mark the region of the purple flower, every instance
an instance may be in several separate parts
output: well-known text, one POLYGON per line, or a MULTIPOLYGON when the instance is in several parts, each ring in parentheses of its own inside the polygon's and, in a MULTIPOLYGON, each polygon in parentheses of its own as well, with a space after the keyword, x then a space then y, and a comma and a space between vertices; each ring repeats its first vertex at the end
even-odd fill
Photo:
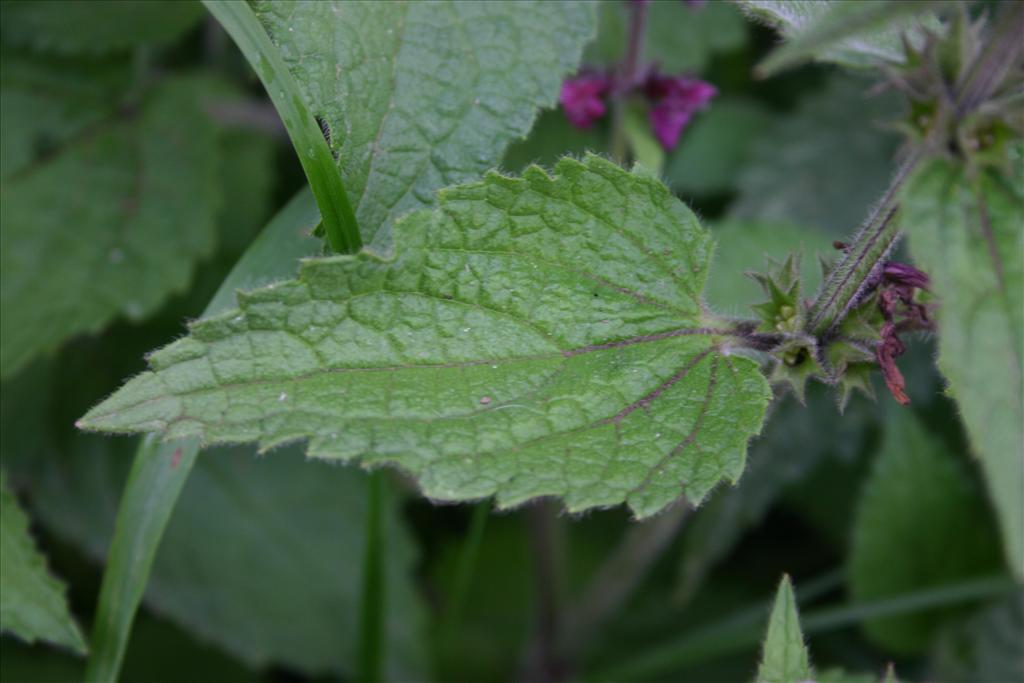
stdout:
POLYGON ((652 72, 648 77, 645 84, 645 91, 648 97, 653 103, 649 113, 649 120, 660 143, 667 150, 673 149, 678 143, 681 134, 695 113, 706 106, 717 93, 717 89, 711 84, 698 79, 684 76, 668 77, 652 72))
POLYGON ((561 91, 559 101, 570 123, 579 128, 587 128, 606 114, 606 106, 602 98, 611 88, 611 80, 607 75, 595 73, 577 75, 578 77, 564 81, 561 91))
POLYGON ((891 282, 892 284, 928 290, 929 286, 929 278, 927 274, 908 264, 892 261, 887 261, 884 266, 883 272, 883 276, 887 282, 891 282))

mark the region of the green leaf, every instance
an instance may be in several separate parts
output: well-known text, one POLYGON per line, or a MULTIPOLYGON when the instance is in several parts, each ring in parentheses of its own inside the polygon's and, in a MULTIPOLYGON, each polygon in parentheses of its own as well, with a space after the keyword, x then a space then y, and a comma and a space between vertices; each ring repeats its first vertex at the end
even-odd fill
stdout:
POLYGON ((802 252, 800 272, 803 292, 814 292, 821 278, 816 255, 831 256, 835 251, 831 239, 826 233, 786 221, 728 219, 714 225, 712 232, 717 243, 716 257, 706 290, 706 298, 710 305, 729 314, 749 317, 751 304, 763 298, 764 294, 758 283, 745 273, 764 270, 767 256, 783 263, 790 253, 802 252))
POLYGON ((757 676, 757 683, 792 683, 812 679, 812 673, 808 654, 800 627, 799 617, 791 583, 788 576, 784 576, 779 586, 769 620, 767 633, 762 647, 762 657, 757 676))
POLYGON ((585 3, 466 2, 420 3, 415 2, 351 3, 334 0, 310 3, 256 1, 255 10, 294 75, 311 111, 326 123, 346 190, 354 206, 364 242, 380 253, 391 249, 391 228, 397 216, 433 203, 437 188, 474 179, 498 163, 507 143, 528 133, 538 106, 553 106, 563 77, 575 68, 584 44, 593 34, 593 9, 585 3))
MULTIPOLYGON (((198 642, 184 632, 165 621, 158 620, 144 613, 134 626, 132 643, 127 654, 124 672, 120 680, 130 683, 177 683, 195 680, 223 683, 265 683, 267 678, 206 644, 198 642)), ((3 639, 0 643, 0 657, 3 663, 2 677, 5 682, 16 683, 82 683, 85 661, 45 646, 27 646, 11 639, 3 639)))
POLYGON ((881 130, 879 122, 895 117, 899 109, 899 99, 891 95, 867 97, 868 83, 850 78, 835 77, 821 90, 807 95, 789 115, 777 118, 752 145, 746 163, 737 180, 739 195, 730 210, 730 217, 777 221, 788 221, 848 235, 862 222, 869 209, 886 188, 894 168, 891 161, 900 141, 897 134, 881 130))
POLYGON ((819 384, 809 386, 807 405, 803 407, 792 395, 781 399, 776 405, 762 435, 750 445, 747 468, 738 486, 720 491, 695 513, 684 533, 675 598, 683 602, 694 596, 709 571, 725 557, 747 532, 759 525, 781 496, 810 475, 826 462, 848 462, 860 453, 865 441, 865 433, 872 426, 873 406, 853 404, 842 416, 838 413, 827 388, 819 384))
POLYGON ((4 179, 31 164, 37 157, 52 153, 82 134, 91 127, 110 117, 115 110, 129 73, 125 65, 111 62, 88 62, 80 60, 61 60, 38 57, 30 58, 4 51, 0 67, 0 179, 4 179))
MULTIPOLYGON (((713 56, 738 49, 743 46, 747 36, 747 30, 741 14, 736 8, 724 2, 711 2, 700 8, 687 7, 684 2, 655 2, 648 3, 642 61, 656 63, 667 72, 698 72, 704 70, 713 56)), ((597 39, 588 47, 584 61, 588 64, 609 66, 617 64, 626 52, 628 39, 628 4, 619 2, 600 2, 599 7, 599 25, 597 39)))
POLYGON ((196 260, 211 253, 215 239, 215 216, 220 203, 216 180, 218 156, 216 130, 197 102, 205 87, 201 79, 167 80, 146 97, 136 113, 97 120, 55 150, 2 179, 0 186, 0 258, 4 323, 1 334, 0 375, 7 377, 35 356, 48 352, 72 335, 96 330, 121 314, 137 321, 155 310, 171 293, 182 290, 188 283, 196 260))
POLYGON ((1024 239, 1024 165, 1019 145, 1012 160, 1013 176, 1004 177, 993 170, 979 172, 973 177, 955 162, 936 160, 923 167, 909 181, 902 195, 902 226, 908 232, 910 250, 917 266, 929 274, 939 305, 937 312, 939 339, 938 367, 949 381, 949 392, 957 401, 975 455, 979 458, 999 520, 1007 562, 1018 578, 1024 577, 1024 477, 1024 433, 1024 391, 1022 385, 1022 345, 1024 341, 1024 239))
POLYGON ((743 98, 720 97, 714 100, 711 111, 695 119, 687 129, 678 146, 670 155, 665 170, 666 181, 674 191, 682 196, 703 196, 731 191, 734 187, 739 174, 746 165, 755 141, 761 138, 773 122, 772 114, 756 101, 743 98))
MULTIPOLYGON (((160 543, 144 598, 146 606, 254 668, 280 664, 309 675, 353 673, 367 476, 357 470, 304 461, 298 448, 283 449, 257 459, 251 449, 233 448, 204 453, 197 458, 160 543)), ((48 365, 38 363, 2 385, 1 453, 12 475, 30 490, 33 516, 53 534, 76 547, 97 564, 113 565, 108 550, 136 441, 69 432, 71 417, 119 385, 124 361, 111 362, 109 350, 113 345, 127 358, 138 358, 152 333, 132 336, 115 327, 98 340, 73 345, 48 365)), ((402 500, 390 495, 385 509, 388 675, 392 680, 418 680, 424 671, 421 627, 424 614, 412 580, 417 560, 413 540, 400 515, 402 500)), ((236 286, 253 286, 284 275, 299 254, 316 252, 320 241, 306 237, 317 219, 316 207, 307 189, 262 236, 226 287, 220 305, 230 305, 236 286)), ((188 443, 163 444, 155 459, 171 475, 188 463, 188 443), (183 450, 176 468, 172 469, 177 448, 183 450)), ((127 651, 124 680, 134 680, 129 672, 137 640, 134 627, 127 651)), ((141 509, 127 507, 124 514, 144 530, 141 509)), ((145 504, 156 505, 152 492, 145 504)))
POLYGON ((310 111, 282 55, 271 41, 252 8, 247 2, 220 0, 204 0, 204 5, 231 37, 262 82, 288 134, 318 205, 321 216, 320 228, 330 250, 336 253, 354 253, 362 248, 362 240, 348 193, 335 167, 335 158, 330 148, 324 123, 310 111))
POLYGON ((218 250, 236 260, 255 239, 272 215, 275 185, 275 158, 276 146, 271 138, 264 134, 240 129, 228 129, 221 136, 222 161, 220 182, 224 200, 221 212, 218 218, 218 250))
POLYGON ((241 309, 193 325, 192 335, 151 355, 151 371, 138 376, 81 420, 81 427, 111 431, 158 431, 170 438, 197 436, 207 442, 258 441, 263 448, 307 438, 311 456, 398 465, 415 475, 427 496, 460 501, 495 494, 506 508, 540 495, 563 496, 570 511, 627 502, 639 517, 655 513, 684 493, 695 503, 723 478, 735 481, 742 472, 747 439, 759 429, 770 393, 753 360, 730 354, 728 331, 708 327, 700 299, 713 244, 696 217, 655 180, 592 156, 582 162, 562 160, 553 178, 533 167, 520 180, 490 174, 485 181, 443 191, 438 211, 414 213, 399 224, 403 244, 392 261, 369 254, 304 261, 299 279, 239 296, 241 309))
POLYGON ((168 43, 183 35, 200 21, 204 14, 199 3, 191 0, 56 0, 5 0, 0 5, 0 34, 7 45, 31 47, 43 51, 67 55, 94 55, 127 51, 143 45, 168 43))
MULTIPOLYGON (((882 448, 866 481, 855 519, 849 565, 849 585, 855 603, 885 598, 914 590, 950 584, 957 580, 989 574, 999 566, 999 543, 993 523, 985 507, 983 495, 967 470, 946 445, 928 433, 908 410, 893 415, 882 448)), ((925 611, 899 617, 866 619, 863 626, 874 641, 891 650, 907 652, 923 650, 950 611, 925 611)))
MULTIPOLYGON (((937 3, 924 0, 890 0, 870 2, 859 0, 735 0, 747 14, 780 30, 788 42, 767 58, 760 68, 767 75, 810 58, 852 67, 864 67, 887 63, 903 63, 905 59, 901 35, 906 31, 913 45, 920 42, 925 36, 915 15, 930 11, 937 3)), ((938 20, 930 15, 924 22, 930 29, 938 27, 938 20)))
POLYGON ((976 683, 980 681, 1016 681, 1024 679, 1024 593, 1018 590, 1005 599, 990 604, 968 619, 954 624, 937 641, 933 650, 932 669, 933 677, 946 683, 976 683))
MULTIPOLYGON (((726 555, 750 528, 758 524, 780 495, 829 457, 850 460, 860 451, 870 414, 865 405, 855 404, 841 417, 823 385, 812 385, 808 390, 812 395, 805 408, 793 399, 783 399, 773 407, 773 414, 762 435, 751 444, 747 469, 737 487, 721 491, 697 511, 686 526, 675 598, 685 601, 694 594, 708 571, 726 555)), ((832 252, 831 240, 823 233, 791 224, 734 220, 714 225, 712 231, 717 243, 715 260, 706 289, 706 300, 713 307, 728 314, 749 316, 749 304, 762 296, 758 284, 743 273, 763 268, 766 255, 780 261, 791 251, 803 248, 802 274, 804 290, 815 291, 821 275, 815 264, 815 252, 832 252)))
POLYGON ((36 550, 29 532, 28 518, 18 505, 14 496, 8 489, 4 474, 0 470, 0 630, 12 633, 29 643, 42 639, 85 654, 86 644, 70 613, 65 597, 63 584, 49 574, 45 565, 45 558, 36 550))

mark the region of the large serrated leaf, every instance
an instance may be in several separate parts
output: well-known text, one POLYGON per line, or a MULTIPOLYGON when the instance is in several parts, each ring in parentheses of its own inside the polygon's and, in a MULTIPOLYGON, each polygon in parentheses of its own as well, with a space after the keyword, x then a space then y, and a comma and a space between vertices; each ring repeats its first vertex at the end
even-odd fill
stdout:
POLYGON ((729 332, 709 327, 700 300, 713 243, 694 215, 655 180, 592 156, 582 163, 565 158, 553 178, 533 167, 520 180, 492 174, 483 182, 443 190, 437 211, 415 213, 398 224, 402 244, 391 261, 370 254, 305 261, 298 279, 240 296, 241 309, 193 325, 192 335, 151 355, 151 367, 82 419, 82 427, 111 431, 159 431, 172 438, 197 436, 208 442, 257 441, 264 447, 307 438, 311 456, 396 464, 415 474, 427 496, 453 501, 497 494, 499 506, 511 506, 540 495, 562 496, 571 511, 626 502, 641 517, 658 511, 684 493, 696 503, 723 477, 735 481, 743 470, 747 438, 758 431, 771 393, 753 360, 730 354, 729 332))
MULTIPOLYGON (((865 484, 855 517, 849 571, 850 591, 855 602, 881 599, 932 586, 949 585, 961 579, 987 575, 1000 565, 998 538, 980 488, 962 461, 958 460, 946 445, 927 431, 909 411, 896 412, 888 425, 881 451, 865 484)), ((923 649, 949 613, 949 609, 926 611, 894 617, 866 620, 863 627, 871 638, 889 650, 911 652, 923 649)))
POLYGON ((757 683, 798 683, 812 678, 812 671, 809 660, 809 655, 804 641, 792 585, 788 576, 784 576, 779 585, 762 648, 762 657, 756 679, 757 683))
POLYGON ((38 50, 69 55, 94 55, 128 51, 142 45, 167 43, 179 37, 199 22, 203 16, 202 6, 194 0, 45 0, 5 0, 0 5, 0 32, 6 44, 30 47, 38 50))
POLYGON ((0 123, 0 178, 5 178, 32 163, 35 157, 49 153, 81 135, 83 131, 110 117, 117 107, 118 95, 123 89, 129 73, 126 63, 110 62, 69 61, 36 57, 30 58, 5 52, 0 63, 0 123))
MULTIPOLYGON (((367 477, 356 469, 305 461, 297 446, 256 458, 252 448, 222 448, 203 453, 196 461, 157 552, 145 596, 146 606, 253 668, 280 665, 309 674, 352 675, 357 628, 367 477)), ((95 341, 76 343, 50 363, 37 363, 3 384, 0 405, 0 455, 13 481, 30 492, 32 520, 97 564, 109 563, 109 548, 135 445, 131 439, 113 439, 69 430, 71 418, 119 382, 125 367, 141 354, 152 334, 120 326, 95 341), (106 351, 116 341, 123 353, 112 359, 106 351)), ((413 581, 416 558, 415 544, 400 514, 403 500, 389 495, 386 514, 388 675, 393 680, 416 680, 424 669, 421 632, 423 611, 413 581)), ((307 194, 305 232, 315 223, 317 209, 307 194)), ((174 456, 168 450, 162 460, 171 468, 174 456)), ((137 642, 134 628, 127 658, 137 642)))
POLYGON ((909 180, 902 197, 903 223, 916 264, 930 275, 938 301, 939 353, 938 366, 949 381, 949 390, 958 403, 974 451, 981 462, 1002 529, 1003 541, 1008 563, 1018 578, 1024 577, 1024 437, 1024 390, 1022 386, 1022 346, 1024 338, 1024 165, 1019 147, 1012 158, 1013 175, 1007 178, 990 169, 970 178, 965 169, 952 161, 936 160, 923 167, 909 180))
POLYGON ((331 2, 256 2, 253 6, 274 43, 279 47, 311 109, 326 124, 348 196, 354 205, 364 242, 380 252, 389 250, 394 219, 410 210, 432 204, 437 188, 475 179, 497 164, 507 143, 528 133, 538 107, 554 105, 562 78, 575 68, 585 43, 594 33, 593 7, 577 2, 331 2))
MULTIPOLYGON (((1 335, 0 375, 7 377, 37 354, 50 352, 68 336, 97 329, 120 314, 137 320, 156 309, 171 293, 185 288, 197 258, 210 254, 215 244, 215 216, 220 203, 216 180, 218 152, 215 128, 197 102, 206 85, 199 79, 169 80, 156 88, 134 113, 128 111, 90 122, 49 152, 4 177, 0 186, 0 257, 4 322, 1 335)), ((3 142, 18 136, 4 132, 3 142)), ((19 125, 4 118, 3 127, 19 125)), ((8 83, 3 84, 6 100, 8 83)))
POLYGON ((43 640, 70 648, 83 654, 86 649, 85 642, 69 611, 64 594, 64 586, 47 571, 44 558, 36 549, 29 533, 28 519, 7 487, 4 475, 0 471, 0 630, 12 633, 28 642, 43 640))

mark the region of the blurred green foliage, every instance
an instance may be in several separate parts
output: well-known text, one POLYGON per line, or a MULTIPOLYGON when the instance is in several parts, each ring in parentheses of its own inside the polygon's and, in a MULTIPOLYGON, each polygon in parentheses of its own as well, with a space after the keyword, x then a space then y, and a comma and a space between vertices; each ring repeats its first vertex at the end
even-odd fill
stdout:
MULTIPOLYGON (((181 335, 270 216, 305 182, 264 94, 234 48, 196 2, 5 2, 0 3, 0 183, 3 199, 3 369, 0 456, 9 486, 31 518, 30 532, 51 573, 67 584, 71 612, 83 627, 91 623, 104 555, 135 441, 83 435, 72 428, 75 419, 143 367, 143 354, 181 335), (117 231, 159 248, 139 251, 141 276, 119 280, 111 241, 117 231), (29 302, 49 317, 34 326, 18 309, 29 302), (87 246, 95 265, 69 280, 87 246), (144 221, 134 211, 150 205, 144 221)), ((749 469, 735 488, 722 487, 691 514, 616 613, 573 658, 570 674, 584 680, 682 635, 704 637, 739 619, 760 638, 768 623, 767 605, 783 572, 793 576, 802 615, 820 605, 893 596, 928 585, 1002 571, 995 521, 960 424, 933 366, 931 346, 917 339, 903 366, 914 408, 900 409, 876 381, 877 403, 856 395, 841 417, 826 387, 811 387, 806 408, 789 395, 777 402, 764 431, 751 445, 749 469), (804 601, 801 584, 839 569, 843 579, 804 601)), ((360 472, 303 461, 291 447, 259 457, 247 448, 204 452, 171 520, 128 651, 123 681, 351 681, 366 494, 360 472)), ((902 115, 898 96, 868 96, 872 83, 829 66, 809 65, 768 81, 753 80, 752 71, 779 41, 772 31, 747 21, 733 5, 713 0, 700 7, 664 0, 652 3, 645 59, 713 81, 721 93, 691 124, 659 172, 671 189, 711 223, 718 245, 706 298, 719 313, 745 316, 758 288, 741 274, 802 246, 807 282, 817 282, 816 253, 832 256, 831 241, 852 232, 889 182, 899 139, 881 125, 902 115)), ((471 513, 469 506, 435 506, 411 496, 412 486, 397 476, 387 515, 388 655, 395 680, 510 681, 521 678, 543 605, 528 509, 489 515, 453 636, 436 637, 448 615, 471 513)), ((831 668, 879 674, 895 655, 901 679, 989 683, 1021 678, 1022 599, 1016 594, 947 609, 851 623, 806 636, 814 666, 829 681, 831 668)), ((577 600, 632 522, 621 509, 553 518, 558 596, 562 606, 577 600)), ((528 136, 511 144, 499 166, 516 173, 532 162, 550 167, 564 154, 610 153, 611 121, 579 131, 556 109, 541 112, 528 136)), ((79 681, 83 662, 68 651, 3 635, 0 683, 79 681)), ((761 653, 755 641, 738 639, 732 649, 702 648, 684 664, 667 664, 645 681, 752 681, 761 653)), ((583 66, 606 67, 622 57, 628 9, 608 0, 600 5, 599 33, 585 54, 583 66)))

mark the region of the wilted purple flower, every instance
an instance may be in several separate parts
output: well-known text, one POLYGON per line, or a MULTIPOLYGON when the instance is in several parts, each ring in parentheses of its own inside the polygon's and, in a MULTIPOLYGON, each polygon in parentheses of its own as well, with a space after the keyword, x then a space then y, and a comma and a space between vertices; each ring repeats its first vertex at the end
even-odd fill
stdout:
POLYGON ((611 80, 606 74, 592 73, 585 73, 564 82, 561 91, 559 101, 570 123, 579 128, 587 128, 606 114, 606 106, 602 98, 611 88, 611 80))
POLYGON ((644 90, 653 103, 649 113, 649 120, 660 143, 667 150, 671 150, 677 145, 680 135, 691 119, 694 113, 703 108, 717 93, 717 89, 710 83, 686 76, 669 77, 653 72, 647 77, 644 90))
POLYGON ((908 264, 892 261, 887 261, 884 265, 883 276, 887 282, 894 284, 927 290, 929 286, 929 278, 927 274, 908 264))
POLYGON ((884 322, 881 332, 882 340, 876 345, 876 356, 888 389, 898 403, 902 405, 908 405, 911 401, 905 392, 905 380, 895 362, 896 358, 905 352, 905 347, 897 334, 896 325, 892 322, 884 322))

